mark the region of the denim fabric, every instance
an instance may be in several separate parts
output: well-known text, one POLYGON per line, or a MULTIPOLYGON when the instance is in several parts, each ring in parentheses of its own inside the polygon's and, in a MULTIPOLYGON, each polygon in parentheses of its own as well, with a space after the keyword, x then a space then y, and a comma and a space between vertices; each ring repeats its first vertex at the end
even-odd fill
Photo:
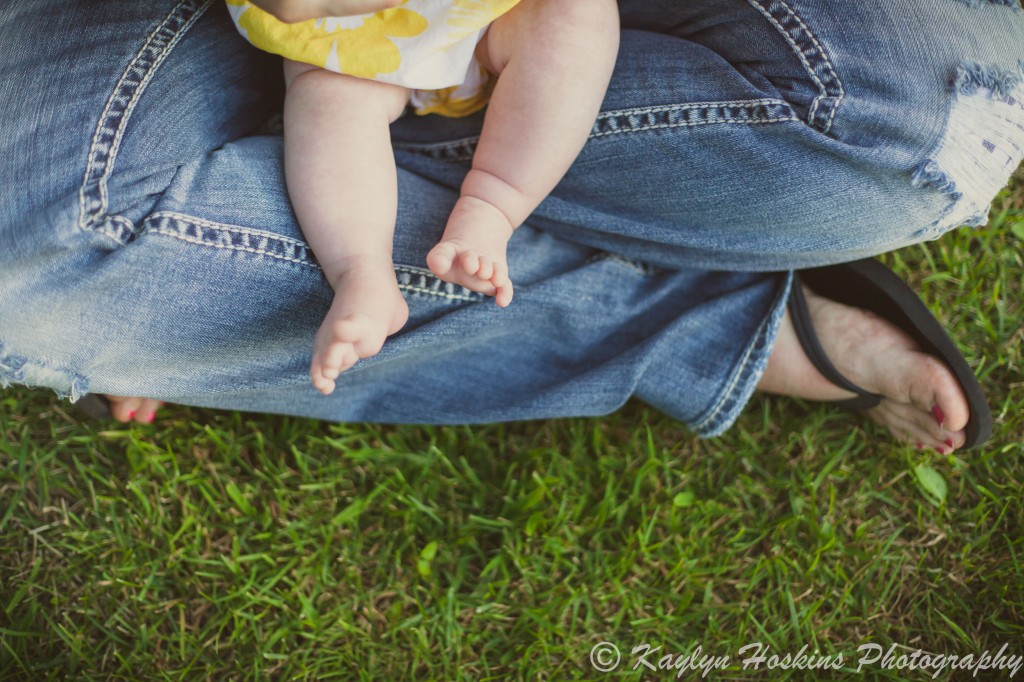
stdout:
POLYGON ((746 404, 768 359, 788 293, 790 269, 849 260, 933 238, 964 222, 980 222, 986 207, 1024 155, 1024 13, 1010 3, 954 0, 622 0, 623 39, 616 73, 590 141, 562 183, 512 239, 508 254, 517 297, 510 309, 431 276, 424 254, 440 235, 471 156, 482 118, 403 117, 393 127, 400 176, 395 268, 410 308, 410 321, 378 354, 344 374, 330 398, 315 392, 307 378, 312 339, 333 294, 301 236, 285 194, 280 135, 270 125, 283 99, 280 64, 239 38, 220 0, 91 1, 23 0, 0 5, 0 334, 0 382, 46 386, 74 400, 88 392, 140 395, 194 405, 305 415, 335 420, 460 423, 608 413, 634 395, 683 421, 704 437, 726 430, 746 404))

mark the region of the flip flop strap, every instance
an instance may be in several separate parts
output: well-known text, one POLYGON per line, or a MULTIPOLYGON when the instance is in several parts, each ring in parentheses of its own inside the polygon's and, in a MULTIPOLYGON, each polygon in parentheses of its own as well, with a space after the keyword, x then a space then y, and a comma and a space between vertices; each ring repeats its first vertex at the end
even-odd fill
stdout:
POLYGON ((790 314, 798 339, 811 362, 825 378, 841 388, 856 393, 857 397, 834 403, 841 408, 854 411, 865 410, 876 406, 883 400, 881 395, 871 393, 851 382, 836 369, 827 356, 818 339, 811 321, 811 317, 798 273, 794 273, 794 277, 788 305, 790 314))

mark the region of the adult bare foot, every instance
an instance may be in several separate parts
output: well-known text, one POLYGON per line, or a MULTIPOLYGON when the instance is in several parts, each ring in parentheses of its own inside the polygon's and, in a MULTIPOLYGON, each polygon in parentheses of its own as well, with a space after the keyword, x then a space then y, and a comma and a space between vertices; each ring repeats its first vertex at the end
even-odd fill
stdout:
MULTIPOLYGON (((900 329, 870 312, 844 305, 818 295, 803 287, 815 332, 825 353, 837 370, 855 384, 868 391, 882 395, 884 399, 878 406, 865 411, 871 419, 887 428, 897 439, 947 453, 963 445, 969 414, 966 399, 955 376, 941 360, 921 352, 915 342, 900 329)), ((813 400, 836 401, 853 397, 852 393, 828 381, 815 367, 805 353, 787 312, 779 332, 774 350, 758 387, 761 391, 813 400)))
POLYGON ((112 416, 119 422, 126 423, 133 421, 140 423, 153 423, 157 411, 164 403, 161 401, 147 398, 105 395, 109 402, 112 416))

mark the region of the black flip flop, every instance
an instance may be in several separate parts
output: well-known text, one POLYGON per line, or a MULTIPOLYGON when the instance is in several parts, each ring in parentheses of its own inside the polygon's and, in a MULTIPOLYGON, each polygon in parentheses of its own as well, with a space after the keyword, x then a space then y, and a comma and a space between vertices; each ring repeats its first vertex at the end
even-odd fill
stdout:
POLYGON ((112 415, 109 402, 105 397, 95 394, 88 394, 73 404, 74 408, 85 416, 93 420, 105 420, 112 419, 112 415))
POLYGON ((962 449, 976 447, 990 438, 992 429, 992 417, 984 392, 967 362, 955 344, 925 304, 909 286, 890 269, 875 259, 866 259, 848 263, 797 271, 789 301, 789 311, 800 342, 809 358, 822 375, 837 385, 855 393, 857 397, 836 404, 843 409, 864 410, 878 405, 883 398, 857 386, 841 375, 827 358, 815 334, 800 283, 801 281, 818 294, 843 304, 871 311, 898 327, 912 337, 924 352, 943 360, 955 375, 967 399, 970 415, 965 431, 966 440, 962 449))

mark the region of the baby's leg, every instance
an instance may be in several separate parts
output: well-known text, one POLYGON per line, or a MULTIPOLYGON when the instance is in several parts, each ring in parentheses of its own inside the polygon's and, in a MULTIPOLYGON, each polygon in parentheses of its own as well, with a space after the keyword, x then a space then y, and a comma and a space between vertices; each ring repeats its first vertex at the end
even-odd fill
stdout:
POLYGON ((285 169, 290 198, 302 230, 335 293, 335 299, 315 338, 310 374, 314 386, 326 395, 334 390, 336 376, 360 359, 377 354, 386 337, 404 326, 409 311, 397 285, 392 262, 392 246, 397 200, 397 181, 388 125, 402 113, 409 94, 402 88, 338 74, 286 60, 285 75, 288 88, 285 105, 285 169))
POLYGON ((428 264, 437 276, 484 293, 495 295, 498 306, 508 305, 512 297, 512 284, 508 281, 505 254, 507 239, 556 185, 582 148, 595 121, 614 66, 619 36, 617 3, 613 0, 525 0, 493 23, 476 53, 488 70, 500 74, 489 104, 480 143, 441 241, 428 255, 428 264))

